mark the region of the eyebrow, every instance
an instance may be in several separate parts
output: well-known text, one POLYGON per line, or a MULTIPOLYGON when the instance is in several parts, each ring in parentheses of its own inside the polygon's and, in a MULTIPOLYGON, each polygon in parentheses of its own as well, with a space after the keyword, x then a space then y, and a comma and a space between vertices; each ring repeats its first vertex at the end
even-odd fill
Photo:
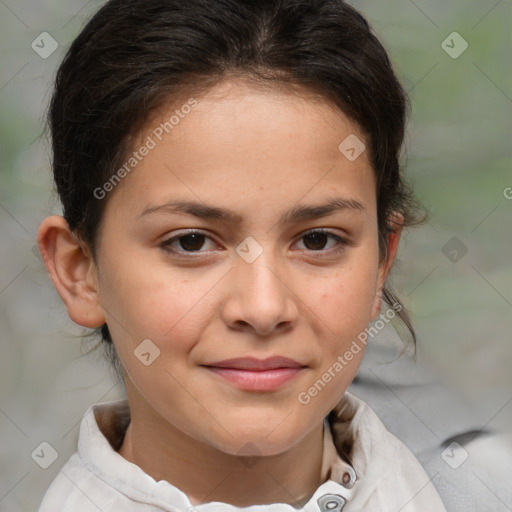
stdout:
MULTIPOLYGON (((200 218, 219 220, 235 224, 241 224, 244 220, 243 216, 231 210, 214 206, 208 205, 204 203, 189 201, 178 201, 173 201, 157 206, 148 206, 140 213, 139 217, 158 212, 162 213, 179 214, 186 214, 200 218)), ((365 207, 358 201, 354 199, 348 199, 335 197, 322 204, 314 204, 298 205, 282 215, 278 221, 280 225, 301 221, 310 220, 327 216, 336 212, 346 210, 363 213, 367 213, 365 207)))

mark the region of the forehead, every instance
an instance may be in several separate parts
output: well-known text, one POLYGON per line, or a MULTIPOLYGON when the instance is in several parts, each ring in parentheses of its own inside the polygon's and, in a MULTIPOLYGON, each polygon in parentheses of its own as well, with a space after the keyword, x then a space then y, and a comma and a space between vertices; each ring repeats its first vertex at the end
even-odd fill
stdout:
POLYGON ((136 164, 118 186, 110 200, 118 206, 129 204, 130 210, 142 210, 173 199, 202 201, 250 210, 253 214, 262 208, 276 209, 278 205, 286 203, 313 202, 315 198, 325 198, 326 193, 331 195, 343 193, 364 204, 367 210, 371 210, 375 191, 374 175, 365 150, 355 159, 349 159, 343 151, 345 140, 358 141, 365 145, 365 138, 358 126, 333 105, 317 97, 300 95, 280 89, 261 89, 240 81, 228 81, 220 84, 202 94, 170 104, 159 110, 141 132, 132 150, 138 154, 136 164), (152 146, 141 155, 141 148, 152 146))

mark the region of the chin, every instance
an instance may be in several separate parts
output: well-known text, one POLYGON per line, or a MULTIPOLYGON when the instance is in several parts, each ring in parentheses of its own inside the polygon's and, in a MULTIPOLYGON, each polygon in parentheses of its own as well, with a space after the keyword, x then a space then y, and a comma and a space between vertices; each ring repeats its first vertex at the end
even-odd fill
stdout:
POLYGON ((263 438, 259 439, 254 437, 245 436, 235 441, 231 441, 228 446, 219 449, 223 452, 233 456, 250 458, 275 456, 284 453, 292 447, 294 443, 286 443, 277 441, 271 442, 263 438))
MULTIPOLYGON (((293 430, 269 429, 267 423, 263 428, 241 429, 239 425, 235 430, 229 429, 230 437, 227 433, 224 439, 214 444, 216 448, 223 452, 231 455, 252 457, 271 456, 278 455, 290 449, 304 436, 306 432, 299 430, 293 430)), ((279 423, 280 422, 276 422, 276 427, 279 423)))

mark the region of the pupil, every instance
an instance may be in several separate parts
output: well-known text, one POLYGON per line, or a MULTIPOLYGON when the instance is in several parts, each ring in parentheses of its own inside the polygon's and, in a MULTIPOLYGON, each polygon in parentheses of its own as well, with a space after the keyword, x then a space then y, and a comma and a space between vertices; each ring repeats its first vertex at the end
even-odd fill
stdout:
MULTIPOLYGON (((319 232, 315 232, 307 235, 304 238, 307 240, 312 241, 314 247, 307 247, 310 249, 323 249, 326 243, 327 234, 319 232)), ((306 243, 305 246, 311 245, 306 243)))
MULTIPOLYGON (((187 251, 198 251, 202 246, 204 242, 204 235, 198 234, 189 234, 191 235, 186 235, 180 238, 180 244, 183 249, 187 251)), ((327 234, 319 232, 315 232, 307 235, 303 238, 307 241, 306 246, 311 250, 318 250, 324 248, 326 242, 327 234)))
POLYGON ((195 251, 199 250, 202 246, 204 242, 204 235, 198 234, 191 234, 180 237, 180 243, 181 247, 185 250, 191 251, 195 251))

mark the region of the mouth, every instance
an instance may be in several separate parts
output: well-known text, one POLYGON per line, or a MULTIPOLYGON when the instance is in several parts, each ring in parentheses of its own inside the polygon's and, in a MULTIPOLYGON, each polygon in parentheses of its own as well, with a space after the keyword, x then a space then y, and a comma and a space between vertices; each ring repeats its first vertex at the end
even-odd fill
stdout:
POLYGON ((230 359, 201 365, 217 376, 242 389, 256 391, 269 391, 278 389, 295 377, 308 367, 292 359, 281 356, 275 356, 262 360, 251 357, 230 359))

